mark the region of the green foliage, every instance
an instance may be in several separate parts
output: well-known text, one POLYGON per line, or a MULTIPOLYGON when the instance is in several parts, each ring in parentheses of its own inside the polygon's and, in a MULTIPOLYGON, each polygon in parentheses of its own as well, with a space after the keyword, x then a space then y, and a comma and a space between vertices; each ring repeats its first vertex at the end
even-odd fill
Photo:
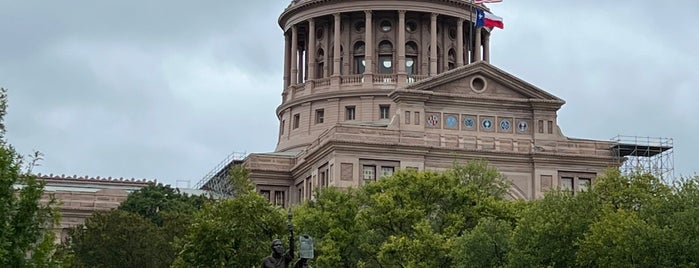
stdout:
POLYGON ((193 214, 193 212, 201 208, 203 204, 207 201, 207 198, 202 196, 192 196, 180 193, 178 189, 175 189, 168 185, 156 184, 151 184, 130 194, 126 200, 120 204, 118 209, 134 213, 142 216, 150 220, 156 225, 161 226, 164 224, 163 218, 166 214, 176 212, 182 214, 193 214))
POLYGON ((667 253, 666 245, 670 242, 667 235, 667 230, 648 223, 639 218, 638 213, 634 211, 620 210, 612 212, 608 212, 597 221, 591 225, 589 230, 581 244, 578 254, 578 263, 583 267, 667 267, 674 266, 667 253))
POLYGON ((231 169, 230 178, 234 194, 234 198, 206 204, 202 210, 197 212, 191 225, 187 230, 186 236, 178 243, 182 248, 173 266, 178 267, 248 267, 259 266, 262 259, 271 253, 271 242, 275 239, 280 239, 286 236, 286 212, 279 207, 272 206, 268 201, 254 191, 254 187, 249 180, 247 171, 241 166, 234 165, 231 169))
POLYGON ((315 201, 303 203, 294 210, 294 222, 304 234, 307 234, 314 238, 315 254, 314 266, 321 267, 331 267, 338 263, 344 263, 346 267, 356 267, 348 264, 357 262, 362 257, 359 247, 361 238, 360 234, 364 232, 356 223, 355 219, 359 208, 356 192, 352 189, 344 190, 333 188, 326 188, 317 192, 315 201))
POLYGON ((52 258, 55 247, 53 243, 55 236, 51 227, 58 222, 59 216, 54 206, 57 202, 49 195, 47 200, 41 201, 44 194, 44 182, 22 170, 22 159, 5 140, 4 118, 7 106, 7 90, 0 88, 0 238, 0 267, 53 267, 58 264, 52 258))
POLYGON ((286 229, 285 212, 280 208, 271 206, 268 201, 256 193, 251 192, 239 193, 233 199, 225 200, 206 205, 200 212, 196 213, 194 221, 183 241, 184 245, 175 264, 176 267, 244 267, 259 266, 262 258, 271 252, 270 244, 273 239, 283 237, 286 229))
POLYGON ((480 218, 487 216, 509 222, 513 219, 512 208, 504 198, 509 185, 501 174, 483 162, 472 162, 463 166, 457 165, 445 172, 402 170, 388 177, 353 190, 324 189, 316 193, 314 201, 304 203, 296 209, 297 229, 314 237, 318 256, 314 265, 318 267, 336 267, 339 262, 344 267, 454 267, 452 253, 456 239, 476 226, 480 218))
POLYGON ((168 256, 162 253, 163 249, 169 247, 168 242, 164 239, 157 226, 148 219, 136 214, 120 210, 114 210, 107 212, 98 212, 86 220, 85 224, 72 230, 70 234, 72 242, 71 247, 78 262, 87 267, 101 267, 106 268, 115 267, 169 267, 172 260, 168 260, 168 256))
POLYGON ((508 257, 508 267, 574 267, 578 243, 590 226, 599 215, 601 207, 599 203, 595 201, 596 197, 592 192, 584 192, 576 195, 563 191, 553 191, 546 194, 543 199, 534 201, 522 212, 521 218, 518 222, 511 239, 511 251, 508 257))
POLYGON ((186 230, 192 223, 195 211, 199 210, 208 199, 202 196, 191 196, 183 194, 169 186, 151 184, 130 194, 117 210, 111 212, 93 215, 85 224, 77 227, 72 233, 70 242, 62 252, 68 263, 72 263, 76 267, 83 265, 90 267, 169 267, 173 262, 179 249, 176 242, 186 234, 186 230), (124 224, 119 226, 114 226, 115 223, 124 224), (132 266, 137 264, 146 266, 132 266))
POLYGON ((512 226, 510 222, 491 218, 481 218, 475 228, 462 236, 456 239, 455 247, 452 253, 455 261, 453 267, 503 267, 507 262, 507 255, 509 251, 509 238, 512 231, 512 226))

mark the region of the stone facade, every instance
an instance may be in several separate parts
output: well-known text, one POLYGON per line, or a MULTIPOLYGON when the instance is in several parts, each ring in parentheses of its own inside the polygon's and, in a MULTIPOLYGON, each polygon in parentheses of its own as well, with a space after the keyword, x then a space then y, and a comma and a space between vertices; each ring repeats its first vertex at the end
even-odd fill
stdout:
POLYGON ((116 208, 127 198, 128 194, 145 186, 153 182, 144 180, 103 178, 98 177, 94 178, 82 177, 73 176, 73 177, 46 175, 39 174, 38 177, 42 179, 46 182, 44 194, 42 201, 45 202, 52 196, 59 201, 59 205, 61 216, 60 224, 54 227, 57 243, 67 238, 68 233, 68 229, 84 223, 94 212, 103 211, 108 211, 116 208))
POLYGON ((273 202, 282 205, 293 204, 312 197, 312 191, 320 187, 355 187, 391 174, 398 169, 443 170, 455 163, 483 158, 496 167, 513 182, 509 198, 524 199, 538 198, 549 189, 560 187, 576 190, 585 189, 604 168, 620 163, 610 152, 611 142, 569 138, 558 128, 557 113, 565 101, 489 64, 489 45, 491 29, 474 27, 475 8, 488 9, 462 0, 352 0, 296 0, 280 15, 279 22, 285 37, 284 82, 281 105, 276 110, 280 123, 279 136, 276 151, 272 153, 251 154, 242 162, 250 171, 257 190, 273 202))

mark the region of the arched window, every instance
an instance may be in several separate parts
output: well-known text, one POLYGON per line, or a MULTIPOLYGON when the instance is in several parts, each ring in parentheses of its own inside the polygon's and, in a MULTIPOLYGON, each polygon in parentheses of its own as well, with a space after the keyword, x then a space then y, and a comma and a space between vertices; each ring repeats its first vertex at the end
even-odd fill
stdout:
POLYGON ((378 60, 379 64, 378 73, 389 74, 393 73, 393 47, 390 41, 384 40, 379 43, 378 50, 378 56, 379 54, 378 60))
POLYGON ((355 43, 353 51, 353 56, 354 60, 353 62, 354 68, 354 73, 357 74, 363 74, 365 70, 365 44, 363 41, 359 41, 355 43))
POLYGON ((411 75, 418 74, 417 70, 418 70, 417 66, 418 52, 418 47, 416 43, 412 41, 410 41, 405 44, 406 66, 406 74, 411 75))

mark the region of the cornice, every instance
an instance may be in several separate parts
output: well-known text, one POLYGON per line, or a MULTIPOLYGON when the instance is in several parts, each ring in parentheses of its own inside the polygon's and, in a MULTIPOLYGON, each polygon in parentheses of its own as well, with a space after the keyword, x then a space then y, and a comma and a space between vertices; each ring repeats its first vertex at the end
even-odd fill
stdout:
POLYGON ((292 3, 282 12, 278 19, 279 26, 285 31, 288 29, 289 25, 297 23, 311 17, 327 16, 336 13, 356 12, 367 10, 399 10, 430 13, 435 12, 444 15, 456 17, 467 18, 471 16, 471 10, 476 7, 489 11, 488 8, 482 5, 476 5, 464 0, 408 0, 396 1, 368 0, 356 0, 352 1, 342 0, 309 0, 305 1, 299 1, 296 4, 292 3), (313 13, 312 16, 307 16, 295 17, 305 12, 314 9, 318 9, 318 13, 313 13), (324 6, 337 5, 331 9, 322 9, 324 6), (439 10, 439 6, 445 6, 439 10))

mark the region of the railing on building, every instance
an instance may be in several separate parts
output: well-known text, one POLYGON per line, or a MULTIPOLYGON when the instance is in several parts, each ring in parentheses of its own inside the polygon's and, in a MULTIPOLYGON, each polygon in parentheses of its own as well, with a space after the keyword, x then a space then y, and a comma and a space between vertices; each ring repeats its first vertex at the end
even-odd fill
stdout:
POLYGON ((232 192, 228 178, 230 167, 235 164, 240 164, 247 157, 247 153, 243 152, 234 152, 229 155, 206 174, 195 186, 196 189, 207 190, 225 197, 232 196, 232 192))

